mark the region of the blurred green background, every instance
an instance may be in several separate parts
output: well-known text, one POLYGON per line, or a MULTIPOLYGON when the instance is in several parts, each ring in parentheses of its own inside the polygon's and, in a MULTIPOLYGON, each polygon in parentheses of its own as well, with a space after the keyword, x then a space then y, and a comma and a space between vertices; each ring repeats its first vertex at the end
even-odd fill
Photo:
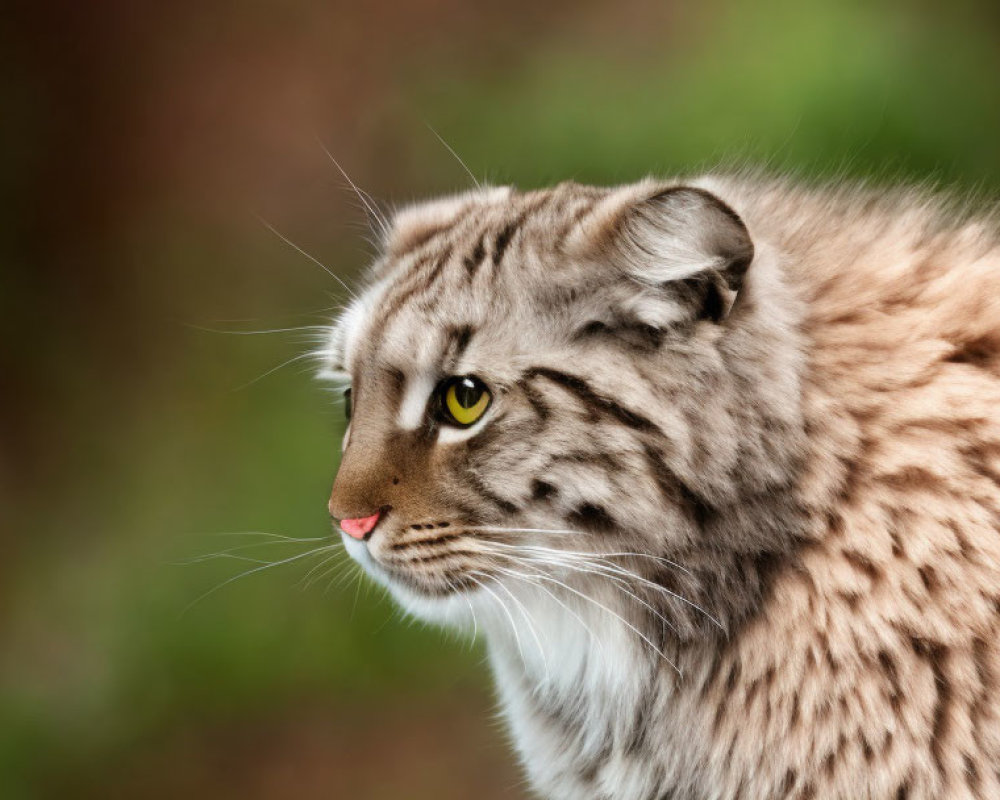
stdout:
POLYGON ((760 163, 812 177, 839 175, 929 181, 996 197, 1000 174, 1000 7, 993 1, 688 3, 641 1, 472 4, 466 0, 389 2, 66 1, 12 4, 0 21, 0 207, 0 369, 0 795, 4 798, 519 798, 526 793, 497 724, 481 647, 406 621, 341 563, 304 577, 336 548, 240 578, 188 606, 206 591, 258 563, 203 555, 262 542, 230 554, 273 562, 337 540, 270 544, 278 539, 231 533, 259 531, 297 538, 331 537, 325 504, 336 463, 342 411, 311 375, 306 332, 248 333, 322 323, 343 297, 330 277, 259 224, 258 214, 349 281, 368 259, 363 213, 320 147, 321 139, 360 184, 388 204, 468 186, 467 175, 426 126, 431 124, 482 178, 531 186, 567 179, 613 182, 728 163, 760 163))

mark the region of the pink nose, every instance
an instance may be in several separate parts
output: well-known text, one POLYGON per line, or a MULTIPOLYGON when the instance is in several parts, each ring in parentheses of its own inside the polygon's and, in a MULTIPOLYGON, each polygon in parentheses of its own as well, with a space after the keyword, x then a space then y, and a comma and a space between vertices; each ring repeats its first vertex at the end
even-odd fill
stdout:
POLYGON ((342 519, 340 522, 341 529, 350 536, 356 539, 363 539, 376 525, 381 515, 381 512, 377 512, 369 517, 342 519))

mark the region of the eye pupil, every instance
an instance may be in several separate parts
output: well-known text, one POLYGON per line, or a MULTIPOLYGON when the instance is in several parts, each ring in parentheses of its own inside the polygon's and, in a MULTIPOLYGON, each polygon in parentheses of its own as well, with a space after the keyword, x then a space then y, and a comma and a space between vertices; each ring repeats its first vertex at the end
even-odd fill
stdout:
POLYGON ((464 427, 469 427, 482 417, 490 405, 492 398, 489 390, 479 379, 472 376, 457 376, 445 380, 439 387, 439 417, 444 423, 464 427))
POLYGON ((456 399, 461 406, 466 409, 471 408, 478 402, 482 395, 483 389, 479 386, 470 378, 463 378, 455 385, 455 395, 456 399))
POLYGON ((344 398, 344 408, 346 419, 350 420, 352 415, 352 401, 351 388, 345 389, 343 394, 344 398))

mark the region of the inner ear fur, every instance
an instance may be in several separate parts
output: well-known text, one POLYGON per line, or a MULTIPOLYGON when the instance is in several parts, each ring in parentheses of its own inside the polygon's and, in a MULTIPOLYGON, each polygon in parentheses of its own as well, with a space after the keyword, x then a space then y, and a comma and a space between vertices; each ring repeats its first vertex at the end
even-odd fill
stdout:
POLYGON ((682 186, 659 191, 626 207, 613 225, 606 230, 608 238, 604 243, 614 261, 634 279, 647 287, 659 287, 685 306, 688 314, 718 321, 724 318, 732 307, 754 255, 754 246, 747 228, 737 213, 712 193, 696 187, 682 186))

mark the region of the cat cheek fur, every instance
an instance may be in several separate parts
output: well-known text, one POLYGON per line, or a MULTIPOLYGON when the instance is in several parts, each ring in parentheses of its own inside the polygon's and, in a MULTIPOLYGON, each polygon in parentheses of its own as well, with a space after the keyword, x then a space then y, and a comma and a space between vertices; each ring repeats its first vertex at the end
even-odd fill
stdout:
POLYGON ((707 176, 688 183, 643 182, 607 190, 567 183, 538 193, 488 188, 401 211, 366 291, 334 327, 328 348, 330 368, 353 377, 356 403, 340 491, 363 505, 393 509, 356 556, 373 562, 399 601, 415 614, 458 626, 474 621, 485 638, 514 744, 536 789, 550 798, 1000 797, 1000 649, 997 645, 1000 595, 1000 255, 993 223, 956 217, 942 202, 911 191, 874 194, 850 186, 813 190, 755 176, 707 176), (474 429, 450 431, 431 415, 434 387, 448 375, 477 375, 495 394, 489 415, 474 429))

